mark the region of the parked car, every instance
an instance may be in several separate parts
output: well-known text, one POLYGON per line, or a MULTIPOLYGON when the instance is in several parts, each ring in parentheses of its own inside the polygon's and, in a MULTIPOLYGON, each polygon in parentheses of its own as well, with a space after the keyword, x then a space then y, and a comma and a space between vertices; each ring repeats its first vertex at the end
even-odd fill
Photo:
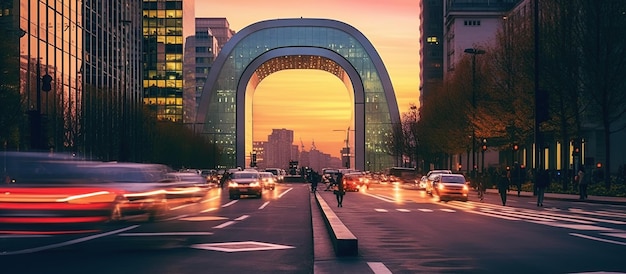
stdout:
POLYGON ((446 201, 455 200, 468 201, 469 185, 466 179, 462 174, 439 174, 437 178, 433 181, 433 187, 431 191, 431 196, 438 197, 439 201, 446 201))
POLYGON ((229 195, 230 199, 239 199, 243 195, 253 195, 258 198, 262 198, 262 183, 258 172, 243 171, 239 171, 231 174, 229 179, 228 184, 229 195))
POLYGON ((263 188, 265 189, 274 190, 275 188, 275 175, 270 172, 259 172, 259 176, 261 180, 263 188))

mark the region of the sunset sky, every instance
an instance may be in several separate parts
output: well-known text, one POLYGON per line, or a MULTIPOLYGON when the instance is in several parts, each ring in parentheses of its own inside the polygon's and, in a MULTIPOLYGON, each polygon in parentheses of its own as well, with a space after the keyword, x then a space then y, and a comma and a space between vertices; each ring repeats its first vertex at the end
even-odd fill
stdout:
MULTIPOLYGON (((195 0, 195 17, 226 17, 233 30, 238 32, 247 26, 260 21, 285 18, 318 18, 338 20, 348 24, 359 30, 368 38, 380 55, 390 76, 397 100, 400 113, 408 111, 410 104, 419 104, 419 0, 269 0, 263 1, 251 0, 207 1, 195 0)), ((300 146, 300 139, 304 144, 306 151, 310 150, 313 141, 318 150, 339 158, 341 148, 345 146, 346 131, 349 127, 353 128, 351 119, 353 110, 353 105, 345 87, 339 79, 327 72, 315 70, 283 70, 269 76, 260 83, 254 94, 253 101, 253 132, 255 140, 265 140, 274 128, 286 128, 294 131, 294 144, 300 146)), ((349 146, 353 146, 351 134, 349 146)))

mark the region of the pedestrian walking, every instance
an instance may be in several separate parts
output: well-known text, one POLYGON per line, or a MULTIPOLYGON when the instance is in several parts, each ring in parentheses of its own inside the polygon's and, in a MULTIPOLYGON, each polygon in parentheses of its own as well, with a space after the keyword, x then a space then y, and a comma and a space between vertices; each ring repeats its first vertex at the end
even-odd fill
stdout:
POLYGON ((311 192, 314 193, 316 192, 317 186, 319 182, 321 177, 320 176, 317 172, 312 172, 311 177, 311 192))
POLYGON ((499 179, 498 182, 498 191, 500 195, 503 207, 504 205, 505 207, 507 198, 507 193, 509 190, 509 178, 506 173, 503 173, 499 179))
POLYGON ((484 195, 486 191, 485 184, 483 181, 485 178, 484 176, 477 180, 477 186, 476 186, 478 194, 478 197, 481 202, 484 200, 484 195))
POLYGON ((342 204, 345 193, 344 186, 343 178, 343 174, 341 173, 340 172, 337 176, 336 181, 336 188, 334 191, 334 193, 336 197, 338 205, 338 207, 342 207, 342 204))
POLYGON ((580 166, 577 175, 579 187, 579 196, 581 200, 587 199, 587 189, 589 181, 589 176, 586 174, 583 166, 580 166))
POLYGON ((539 169, 535 175, 535 184, 537 192, 537 206, 542 207, 543 207, 543 204, 545 192, 546 188, 549 186, 550 180, 548 173, 544 170, 543 169, 539 169))

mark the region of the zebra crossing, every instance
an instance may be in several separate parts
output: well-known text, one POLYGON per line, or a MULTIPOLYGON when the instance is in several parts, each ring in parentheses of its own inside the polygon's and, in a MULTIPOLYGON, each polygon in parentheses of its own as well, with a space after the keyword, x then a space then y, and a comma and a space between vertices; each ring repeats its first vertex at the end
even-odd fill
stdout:
MULTIPOLYGON (((465 202, 455 201, 451 201, 447 203, 438 203, 436 208, 417 208, 411 207, 412 203, 404 204, 408 207, 400 208, 375 208, 374 211, 381 213, 390 213, 394 212, 403 213, 414 213, 418 214, 427 213, 456 213, 463 212, 512 221, 522 221, 535 224, 549 226, 556 228, 567 229, 569 235, 576 237, 613 244, 626 246, 626 213, 616 211, 598 210, 591 210, 572 207, 563 209, 559 208, 546 208, 534 209, 519 207, 503 206, 496 204, 484 203, 471 201, 465 202)), ((382 197, 381 199, 390 199, 382 197)))

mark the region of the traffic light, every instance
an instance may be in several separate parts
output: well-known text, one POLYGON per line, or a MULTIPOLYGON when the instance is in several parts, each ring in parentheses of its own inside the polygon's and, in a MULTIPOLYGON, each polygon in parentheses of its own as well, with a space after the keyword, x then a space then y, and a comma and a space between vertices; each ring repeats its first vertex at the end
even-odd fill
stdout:
POLYGON ((487 149, 487 145, 482 145, 482 151, 486 151, 487 149))
POLYGON ((572 142, 573 149, 572 152, 572 156, 577 157, 575 156, 580 156, 581 150, 581 142, 579 138, 575 138, 572 142))
POLYGON ((516 151, 520 150, 519 149, 519 148, 518 144, 514 144, 513 146, 513 150, 516 151))
POLYGON ((41 90, 47 92, 52 90, 52 86, 51 83, 53 79, 50 75, 47 74, 43 76, 41 80, 42 80, 41 90))

